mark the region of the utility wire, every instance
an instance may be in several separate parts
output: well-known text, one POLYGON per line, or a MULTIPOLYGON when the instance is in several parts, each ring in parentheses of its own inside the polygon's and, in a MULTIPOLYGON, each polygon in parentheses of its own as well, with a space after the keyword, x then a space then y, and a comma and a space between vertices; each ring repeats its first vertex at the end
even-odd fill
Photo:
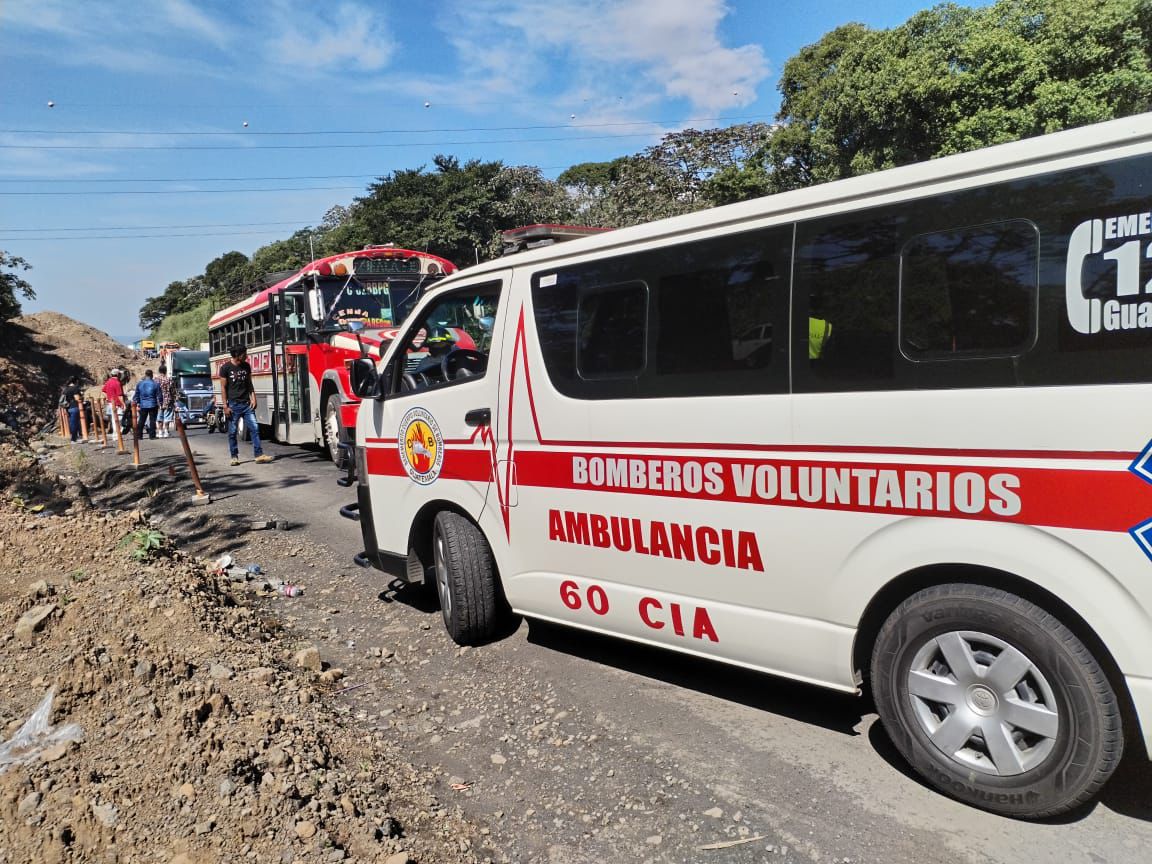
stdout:
POLYGON ((31 196, 36 197, 47 196, 150 195, 215 194, 248 194, 274 192, 355 190, 364 190, 361 186, 311 186, 309 187, 278 187, 259 189, 205 189, 183 190, 110 190, 88 191, 58 191, 38 192, 30 191, 0 192, 0 196, 31 196))
POLYGON ((27 232, 38 232, 105 231, 191 229, 245 227, 276 226, 307 224, 310 220, 303 219, 294 221, 274 222, 240 223, 214 223, 147 226, 149 225, 117 226, 73 227, 44 227, 34 228, 0 227, 0 233, 27 232))
POLYGON ((32 150, 102 150, 161 151, 217 151, 224 150, 238 152, 265 150, 307 150, 397 148, 461 146, 485 146, 495 144, 525 144, 571 142, 583 142, 597 140, 637 138, 649 137, 651 132, 613 135, 524 139, 497 139, 462 141, 432 141, 344 144, 258 145, 247 147, 231 145, 188 146, 184 145, 51 145, 21 144, 0 144, 0 149, 11 150, 17 149, 32 150))
POLYGON ((227 237, 245 235, 268 235, 279 234, 280 232, 268 230, 269 231, 245 231, 206 233, 145 234, 135 235, 122 234, 118 235, 107 235, 52 237, 6 237, 0 236, 0 242, 67 241, 126 239, 156 239, 210 237, 227 237))
POLYGON ((357 179, 381 176, 377 174, 280 176, 184 178, 52 178, 39 179, 35 178, 0 178, 0 183, 115 183, 206 182, 245 182, 347 179, 357 179))
POLYGON ((179 131, 103 130, 0 129, 0 134, 115 135, 159 136, 284 136, 428 134, 472 132, 520 131, 648 126, 663 126, 723 121, 736 122, 763 119, 770 115, 755 115, 747 117, 726 118, 718 117, 692 118, 680 120, 654 120, 620 121, 597 123, 575 123, 488 127, 450 127, 415 129, 349 130, 315 130, 305 131, 265 130, 219 131, 191 130, 179 131))
MULTIPOLYGON (((352 175, 305 175, 283 176, 221 177, 143 178, 14 178, 0 178, 0 183, 36 184, 85 183, 183 183, 206 182, 242 182, 287 181, 380 178, 385 175, 380 172, 352 175)), ((552 165, 550 166, 530 166, 542 171, 566 169, 570 165, 552 165)))

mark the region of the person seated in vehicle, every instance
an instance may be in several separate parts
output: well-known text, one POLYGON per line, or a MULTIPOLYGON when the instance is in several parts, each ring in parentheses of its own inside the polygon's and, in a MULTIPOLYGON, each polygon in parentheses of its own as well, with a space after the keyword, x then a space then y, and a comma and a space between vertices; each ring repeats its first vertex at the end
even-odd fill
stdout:
POLYGON ((455 348, 455 340, 451 331, 443 327, 434 327, 429 330, 420 350, 426 351, 427 355, 413 370, 416 375, 423 375, 430 383, 443 380, 442 371, 443 358, 455 348))

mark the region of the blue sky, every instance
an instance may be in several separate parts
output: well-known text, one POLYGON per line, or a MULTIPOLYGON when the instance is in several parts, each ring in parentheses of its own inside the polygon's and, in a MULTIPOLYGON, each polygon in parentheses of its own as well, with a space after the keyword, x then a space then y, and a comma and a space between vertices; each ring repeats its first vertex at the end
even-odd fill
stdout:
POLYGON ((790 0, 444 0, 434 3, 393 0, 218 2, 214 0, 3 0, 0 10, 0 249, 26 258, 35 268, 27 275, 38 295, 24 310, 59 310, 128 341, 138 336, 137 313, 145 298, 162 292, 169 282, 199 274, 210 260, 233 249, 246 253, 320 219, 331 205, 349 203, 375 176, 428 164, 437 153, 540 166, 549 177, 576 163, 636 153, 669 131, 772 119, 778 107, 777 77, 786 59, 839 24, 857 20, 877 28, 896 25, 931 3, 900 0, 805 2, 790 0))

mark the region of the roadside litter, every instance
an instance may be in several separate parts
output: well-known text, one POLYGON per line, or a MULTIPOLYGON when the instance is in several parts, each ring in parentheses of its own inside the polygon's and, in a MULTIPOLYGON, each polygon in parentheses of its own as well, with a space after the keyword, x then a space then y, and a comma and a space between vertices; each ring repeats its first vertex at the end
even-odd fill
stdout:
POLYGON ((297 597, 302 595, 304 591, 304 587, 276 579, 265 581, 264 587, 269 590, 287 597, 297 597))
POLYGON ((257 519, 248 521, 248 530, 254 531, 257 530, 269 530, 273 529, 280 530, 288 530, 290 526, 288 520, 279 520, 257 519))
POLYGON ((4 773, 10 766, 30 763, 43 756, 51 756, 44 752, 56 746, 64 746, 73 741, 83 741, 84 735, 83 728, 74 722, 54 727, 49 724, 55 692, 54 686, 47 693, 33 713, 12 738, 0 745, 0 774, 4 773))
POLYGON ((232 556, 226 553, 222 555, 213 563, 211 572, 218 577, 224 577, 235 583, 251 583, 256 590, 269 591, 287 597, 299 597, 305 592, 303 586, 275 578, 258 578, 267 577, 261 565, 255 563, 242 566, 235 564, 232 556))

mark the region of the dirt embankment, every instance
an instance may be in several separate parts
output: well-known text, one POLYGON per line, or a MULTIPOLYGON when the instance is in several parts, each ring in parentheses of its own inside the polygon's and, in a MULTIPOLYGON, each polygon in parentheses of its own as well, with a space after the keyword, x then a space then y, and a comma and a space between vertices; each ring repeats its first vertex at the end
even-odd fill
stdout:
POLYGON ((109 369, 115 367, 126 368, 138 379, 147 364, 137 359, 135 352, 117 342, 108 334, 56 312, 41 312, 20 317, 0 325, 0 437, 14 432, 26 433, 39 428, 54 418, 59 395, 68 378, 74 375, 92 392, 97 392, 109 369))
POLYGON ((38 313, 4 326, 0 338, 0 670, 0 864, 71 862, 193 864, 213 862, 478 862, 486 838, 431 792, 435 778, 406 761, 388 732, 352 717, 341 694, 341 672, 329 668, 315 649, 297 642, 260 611, 259 600, 177 549, 140 513, 101 509, 75 470, 45 474, 46 450, 58 447, 57 465, 86 460, 85 448, 26 438, 54 416, 59 389, 71 374, 95 386, 109 367, 126 365, 138 375, 146 365, 105 334, 56 313, 38 313), (78 725, 83 740, 12 748, 18 733, 49 692, 55 696, 48 722, 78 725))
POLYGON ((4 864, 28 862, 169 862, 175 864, 239 861, 475 862, 484 858, 470 850, 485 838, 429 792, 434 778, 407 763, 386 731, 361 723, 344 708, 340 671, 327 668, 314 648, 291 641, 224 577, 173 549, 139 512, 103 512, 90 505, 78 480, 63 476, 64 486, 41 474, 35 454, 0 448, 0 666, 0 860, 4 864), (10 764, 9 743, 50 689, 56 693, 50 723, 80 725, 84 739, 29 751, 21 764, 10 764))

